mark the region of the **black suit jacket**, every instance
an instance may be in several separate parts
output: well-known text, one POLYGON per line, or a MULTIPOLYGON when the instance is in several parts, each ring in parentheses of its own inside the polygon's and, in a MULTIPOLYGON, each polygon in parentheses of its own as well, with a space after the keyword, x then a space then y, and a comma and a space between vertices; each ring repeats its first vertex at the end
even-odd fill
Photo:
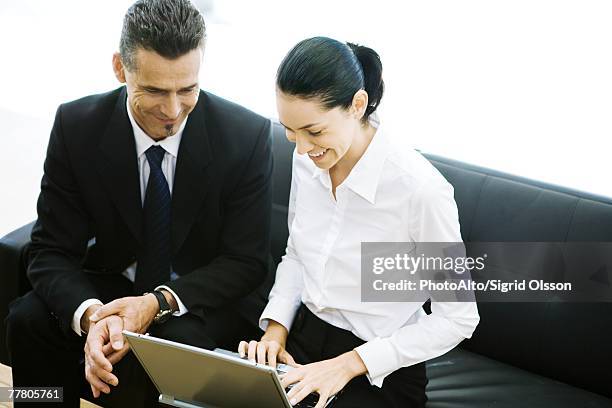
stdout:
MULTIPOLYGON (((99 297, 95 286, 87 279, 86 269, 101 274, 120 274, 137 259, 143 249, 141 201, 135 142, 126 107, 126 89, 122 87, 109 93, 91 96, 62 105, 58 109, 50 138, 38 202, 38 219, 32 233, 28 255, 29 259, 28 276, 34 288, 60 322, 61 327, 68 332, 75 309, 86 299, 99 297)), ((206 310, 227 306, 251 292, 264 280, 268 265, 270 229, 272 156, 269 120, 214 95, 201 91, 198 102, 188 118, 179 148, 172 197, 172 267, 180 278, 165 284, 174 290, 191 313, 205 314, 206 310)))

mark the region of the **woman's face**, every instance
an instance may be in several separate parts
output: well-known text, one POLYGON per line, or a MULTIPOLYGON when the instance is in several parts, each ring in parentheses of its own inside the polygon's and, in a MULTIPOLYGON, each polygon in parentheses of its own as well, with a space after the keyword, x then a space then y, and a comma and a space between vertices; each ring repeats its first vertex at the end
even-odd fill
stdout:
POLYGON ((277 90, 276 99, 280 122, 285 127, 287 138, 296 144, 298 154, 307 154, 317 167, 328 170, 337 164, 348 152, 359 129, 360 123, 353 111, 352 107, 347 110, 340 107, 325 109, 317 99, 306 99, 289 95, 277 90))

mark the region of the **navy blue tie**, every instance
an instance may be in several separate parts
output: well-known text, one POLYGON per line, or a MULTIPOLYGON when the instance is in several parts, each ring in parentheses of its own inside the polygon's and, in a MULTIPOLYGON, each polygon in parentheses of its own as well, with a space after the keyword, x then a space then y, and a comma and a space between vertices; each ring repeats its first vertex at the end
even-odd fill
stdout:
POLYGON ((137 269, 134 286, 136 293, 151 291, 156 287, 170 279, 171 261, 171 198, 168 183, 160 167, 166 151, 160 146, 152 146, 145 152, 149 165, 150 171, 146 189, 143 211, 143 226, 144 250, 138 261, 137 269))

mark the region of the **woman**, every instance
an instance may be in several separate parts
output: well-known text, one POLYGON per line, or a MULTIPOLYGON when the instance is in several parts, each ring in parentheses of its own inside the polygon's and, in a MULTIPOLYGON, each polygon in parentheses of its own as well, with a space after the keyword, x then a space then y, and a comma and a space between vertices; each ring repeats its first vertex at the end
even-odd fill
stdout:
POLYGON ((383 94, 382 66, 378 54, 370 48, 318 36, 298 43, 282 61, 277 74, 277 106, 280 120, 286 129, 288 139, 296 144, 289 207, 289 236, 286 253, 277 269, 276 280, 259 323, 265 333, 260 341, 240 342, 239 354, 276 367, 277 361, 299 366, 283 376, 283 386, 293 385, 287 396, 294 405, 313 391, 321 394, 317 408, 323 407, 328 397, 341 391, 333 407, 424 407, 426 378, 424 361, 445 353, 471 335, 479 320, 475 303, 432 302, 430 316, 423 311, 421 302, 389 302, 367 303, 361 301, 360 254, 362 242, 461 242, 458 217, 452 188, 433 166, 416 151, 394 149, 374 116, 383 94))

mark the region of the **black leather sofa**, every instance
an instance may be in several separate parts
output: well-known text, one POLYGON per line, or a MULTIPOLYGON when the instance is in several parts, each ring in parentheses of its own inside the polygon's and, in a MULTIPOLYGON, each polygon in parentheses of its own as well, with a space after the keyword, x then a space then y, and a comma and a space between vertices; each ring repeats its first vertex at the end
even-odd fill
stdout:
MULTIPOLYGON (((612 407, 612 307, 612 303, 487 303, 479 303, 481 321, 471 340, 464 341, 459 348, 428 362, 428 408, 506 407, 587 408, 612 407)), ((487 169, 432 155, 425 154, 454 187, 459 210, 462 238, 467 242, 490 241, 550 241, 559 242, 612 241, 612 200, 487 169)), ((290 185, 293 144, 287 142, 280 124, 273 127, 275 167, 274 178, 272 256, 277 263, 283 253, 287 238, 287 207, 290 185)), ((3 322, 9 302, 31 288, 25 277, 22 255, 32 223, 0 239, 0 317, 3 322)), ((4 322, 0 336, 0 362, 7 363, 4 322)))

